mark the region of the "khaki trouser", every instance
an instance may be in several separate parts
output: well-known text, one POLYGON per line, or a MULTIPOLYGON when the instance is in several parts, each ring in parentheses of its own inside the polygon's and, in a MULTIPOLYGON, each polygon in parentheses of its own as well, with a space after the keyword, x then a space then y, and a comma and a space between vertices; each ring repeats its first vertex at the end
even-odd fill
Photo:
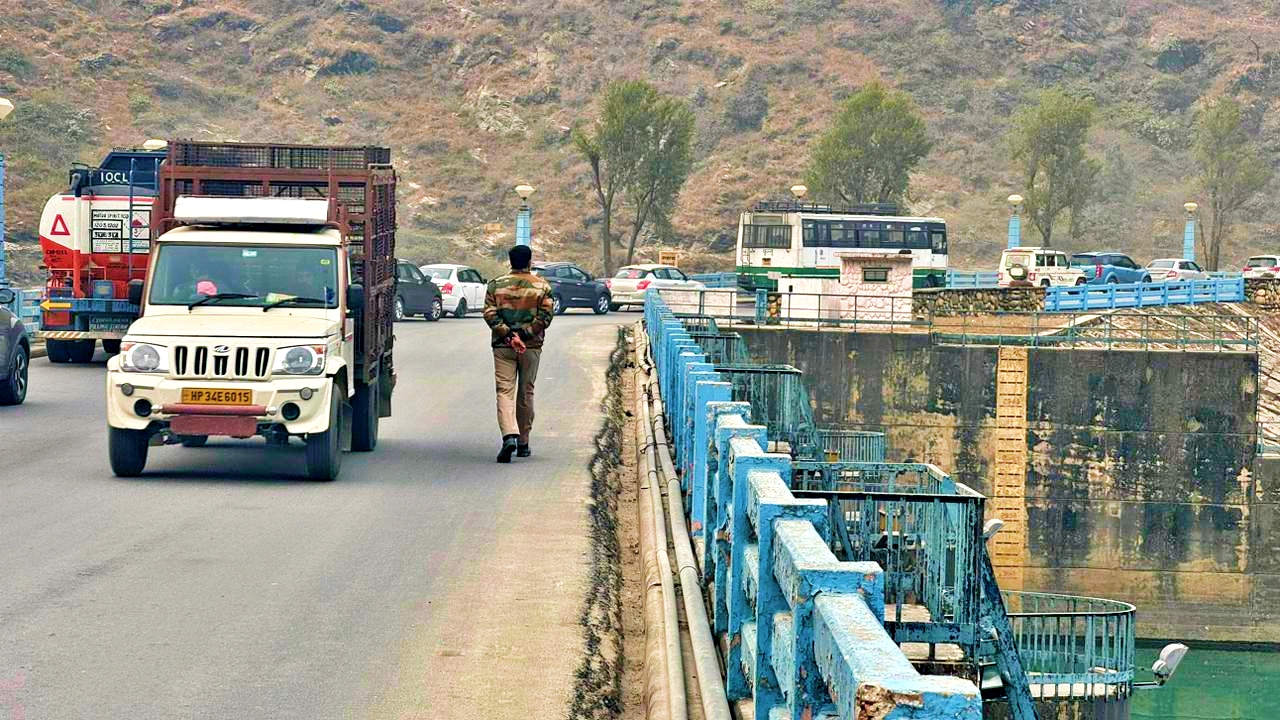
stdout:
POLYGON ((541 349, 529 349, 518 355, 512 348, 494 348, 495 379, 497 400, 497 419, 503 436, 518 435, 520 444, 527 444, 534 419, 534 403, 535 383, 539 365, 541 349))

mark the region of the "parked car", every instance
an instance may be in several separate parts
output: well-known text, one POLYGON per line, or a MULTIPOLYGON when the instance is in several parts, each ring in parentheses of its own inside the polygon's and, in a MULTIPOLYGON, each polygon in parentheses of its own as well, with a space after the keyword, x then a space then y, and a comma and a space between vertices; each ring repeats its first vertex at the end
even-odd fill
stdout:
POLYGON ((19 405, 25 401, 29 378, 30 345, 21 319, 9 307, 16 301, 16 294, 12 289, 0 288, 0 405, 19 405))
POLYGON ((463 318, 471 311, 479 311, 483 309, 487 287, 486 281, 477 270, 464 265, 448 264, 432 264, 420 266, 420 271, 439 287, 442 294, 443 310, 457 318, 463 318))
POLYGON ((1152 274, 1125 254, 1116 252, 1086 252, 1074 254, 1071 258, 1071 265, 1082 270, 1086 281, 1091 284, 1106 284, 1151 282, 1152 274))
POLYGON ((554 312, 558 315, 571 308, 590 308, 597 314, 605 314, 612 308, 611 294, 605 283, 596 280, 592 275, 573 263, 563 262, 534 264, 534 272, 547 280, 552 287, 554 312))
POLYGON ((656 264, 641 264, 622 267, 606 283, 613 297, 610 309, 615 310, 627 305, 643 305, 645 293, 650 289, 674 289, 701 290, 705 287, 702 283, 690 279, 684 272, 673 266, 656 264))
POLYGON ((397 260, 396 271, 396 289, 394 315, 396 322, 415 315, 421 315, 428 321, 438 321, 444 314, 443 298, 439 287, 411 263, 403 260, 397 260))
POLYGON ((1271 279, 1280 277, 1280 256, 1274 255, 1260 255, 1249 257, 1243 269, 1243 277, 1247 279, 1271 279))
POLYGON ((1007 287, 1020 281, 1045 287, 1053 286, 1071 286, 1085 284, 1084 272, 1079 268, 1071 266, 1068 256, 1064 252, 1037 247, 1020 247, 1005 250, 1002 254, 997 275, 997 284, 1002 287, 1007 287))
POLYGON ((1193 261, 1180 258, 1164 258, 1153 260, 1148 264, 1147 268, 1153 280, 1158 282, 1164 281, 1208 280, 1211 276, 1201 268, 1198 264, 1193 261))

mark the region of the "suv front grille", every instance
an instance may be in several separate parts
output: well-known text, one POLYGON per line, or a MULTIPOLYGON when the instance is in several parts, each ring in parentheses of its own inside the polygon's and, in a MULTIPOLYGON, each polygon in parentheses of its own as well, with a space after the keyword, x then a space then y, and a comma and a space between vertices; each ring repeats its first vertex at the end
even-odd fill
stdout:
POLYGON ((255 380, 266 379, 271 373, 271 349, 260 347, 230 347, 226 352, 215 352, 216 346, 174 346, 172 368, 173 376, 180 378, 198 378, 244 380, 255 380))

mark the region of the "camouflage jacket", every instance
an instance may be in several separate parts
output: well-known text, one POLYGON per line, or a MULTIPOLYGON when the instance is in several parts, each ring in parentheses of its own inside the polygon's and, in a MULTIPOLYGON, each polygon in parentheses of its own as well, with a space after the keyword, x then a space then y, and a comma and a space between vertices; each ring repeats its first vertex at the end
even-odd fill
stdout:
POLYGON ((553 317, 553 304, 550 284, 544 279, 528 271, 514 271, 509 274, 496 278, 488 283, 483 314, 484 319, 491 329, 493 347, 505 346, 511 333, 517 333, 529 348, 541 348, 544 342, 545 332, 553 317))

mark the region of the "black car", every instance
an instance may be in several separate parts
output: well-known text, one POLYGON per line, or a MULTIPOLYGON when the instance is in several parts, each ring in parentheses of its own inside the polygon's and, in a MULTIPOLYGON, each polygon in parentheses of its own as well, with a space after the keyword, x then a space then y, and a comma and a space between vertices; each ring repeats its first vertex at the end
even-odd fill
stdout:
POLYGON ((610 311, 611 294, 606 285, 575 264, 566 262, 554 262, 550 263, 535 264, 533 271, 546 279, 552 286, 554 311, 558 316, 570 308, 590 308, 597 314, 605 314, 610 311))
POLYGON ((30 352, 30 346, 23 323, 8 307, 15 303, 16 295, 12 289, 0 288, 0 405, 18 405, 24 402, 27 393, 30 352))
POLYGON ((413 264, 403 260, 397 260, 396 271, 396 292, 394 315, 396 322, 415 315, 422 315, 427 321, 438 321, 444 314, 442 295, 439 287, 413 264))

